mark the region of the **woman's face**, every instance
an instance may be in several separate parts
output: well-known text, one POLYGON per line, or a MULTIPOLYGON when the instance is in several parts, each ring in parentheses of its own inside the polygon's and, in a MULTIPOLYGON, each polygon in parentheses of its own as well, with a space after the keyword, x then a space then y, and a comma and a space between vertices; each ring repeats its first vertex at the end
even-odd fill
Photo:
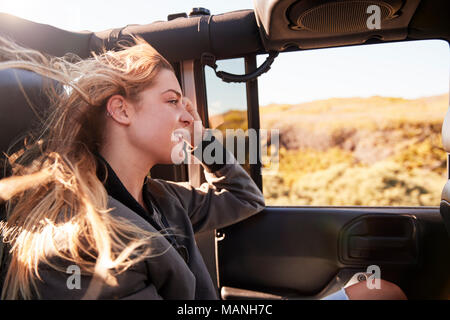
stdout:
POLYGON ((173 131, 190 126, 193 121, 192 115, 187 111, 182 103, 182 92, 175 74, 171 71, 163 68, 159 73, 151 87, 140 93, 140 102, 134 106, 134 111, 128 131, 129 142, 138 150, 142 151, 144 156, 148 155, 157 163, 173 163, 172 152, 175 148, 179 149, 183 142, 178 139, 174 139, 173 131))

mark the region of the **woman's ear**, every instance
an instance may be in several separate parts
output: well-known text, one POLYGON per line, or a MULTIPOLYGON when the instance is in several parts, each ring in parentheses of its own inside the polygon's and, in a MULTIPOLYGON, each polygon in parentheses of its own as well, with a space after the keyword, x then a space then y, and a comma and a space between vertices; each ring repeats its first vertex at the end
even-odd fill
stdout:
POLYGON ((131 123, 130 112, 132 112, 130 104, 126 101, 124 97, 120 95, 112 95, 108 100, 106 107, 107 112, 107 116, 119 123, 124 125, 128 125, 131 123))

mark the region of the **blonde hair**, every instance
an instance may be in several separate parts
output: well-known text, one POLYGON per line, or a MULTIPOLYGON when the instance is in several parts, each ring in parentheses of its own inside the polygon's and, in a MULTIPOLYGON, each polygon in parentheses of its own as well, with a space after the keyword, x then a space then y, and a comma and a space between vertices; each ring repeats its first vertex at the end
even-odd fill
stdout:
MULTIPOLYGON (((9 156, 7 161, 13 175, 0 181, 0 201, 6 201, 7 217, 1 228, 4 241, 10 245, 10 262, 2 292, 2 299, 28 299, 41 296, 37 290, 36 280, 40 279, 38 266, 42 263, 64 272, 59 266, 46 257, 46 251, 52 249, 56 256, 79 266, 83 272, 93 275, 98 281, 112 285, 118 285, 115 276, 142 259, 156 254, 151 241, 157 234, 142 229, 131 223, 108 214, 107 202, 108 196, 103 184, 97 177, 97 162, 94 154, 102 143, 107 101, 112 96, 118 94, 134 101, 139 101, 139 94, 151 85, 161 69, 173 70, 169 62, 142 38, 132 36, 132 43, 119 44, 120 51, 104 51, 84 60, 72 54, 67 54, 63 57, 53 57, 22 47, 10 40, 0 37, 0 69, 15 68, 26 69, 58 82, 59 87, 49 80, 45 90, 49 98, 49 111, 42 121, 41 126, 21 150, 9 156), (59 246, 56 239, 63 240, 64 246, 59 246)), ((87 297, 94 298, 99 293, 92 289, 87 297)))

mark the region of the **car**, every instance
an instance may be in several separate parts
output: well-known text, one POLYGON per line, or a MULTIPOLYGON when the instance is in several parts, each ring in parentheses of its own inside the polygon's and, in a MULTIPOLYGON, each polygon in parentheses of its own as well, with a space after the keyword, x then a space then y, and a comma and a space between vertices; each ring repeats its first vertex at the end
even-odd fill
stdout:
MULTIPOLYGON (((258 82, 262 77, 269 78, 278 58, 284 55, 344 47, 352 49, 385 44, 412 43, 419 40, 437 39, 446 42, 448 55, 450 3, 446 1, 418 0, 339 1, 255 0, 253 10, 242 10, 213 15, 206 8, 195 8, 189 13, 171 13, 167 20, 144 25, 133 25, 95 32, 74 32, 0 13, 0 35, 5 35, 26 46, 54 56, 70 53, 86 58, 103 48, 114 49, 131 35, 140 35, 159 51, 173 64, 185 95, 194 101, 205 125, 225 133, 225 129, 261 130, 266 109, 260 108, 258 82), (241 98, 245 103, 244 108, 221 114, 214 113, 210 89, 212 81, 220 81, 223 94, 231 94, 233 85, 240 82, 241 98), (239 64, 240 74, 226 69, 227 61, 239 64)), ((327 203, 267 201, 267 206, 261 213, 222 229, 196 235, 196 240, 221 299, 320 299, 360 279, 353 275, 368 272, 399 285, 410 299, 450 299, 450 189, 447 154, 450 150, 449 116, 446 116, 442 133, 443 147, 437 154, 438 163, 435 172, 439 173, 443 183, 435 185, 433 198, 424 204, 407 202, 403 197, 396 203, 382 202, 387 195, 379 193, 380 202, 327 203)), ((0 149, 3 153, 32 126, 37 117, 29 107, 28 100, 42 107, 42 78, 25 71, 15 73, 3 69, 0 73, 0 149)), ((205 180, 198 164, 160 165, 152 169, 151 176, 174 181, 188 181, 197 187, 205 180)), ((270 199, 268 190, 277 195, 284 192, 288 200, 292 188, 307 188, 295 181, 284 191, 280 171, 270 178, 275 185, 265 185, 263 160, 259 157, 255 163, 243 163, 249 174, 270 199)), ((277 152, 289 152, 286 130, 297 130, 302 123, 297 121, 280 133, 277 152)), ((354 172, 350 183, 356 188, 372 176, 358 176, 354 172)), ((424 138, 440 136, 440 123, 437 130, 420 132, 424 138)), ((303 138, 308 147, 318 143, 313 135, 305 134, 303 138)), ((331 108, 318 108, 316 119, 323 120, 331 108)), ((277 105, 271 109, 278 115, 290 108, 277 105)), ((309 163, 321 161, 323 154, 315 152, 309 163)), ((438 99, 448 107, 448 93, 438 99)), ((417 180, 416 190, 426 184, 425 180, 417 180)), ((330 159, 336 159, 342 155, 333 153, 330 159)), ((276 145, 274 136, 268 145, 276 145)), ((333 115, 327 124, 337 120, 333 115)), ((321 195, 324 191, 319 190, 313 196, 321 195)), ((425 156, 416 152, 413 156, 425 156)), ((323 51, 325 56, 332 51, 323 51)), ((425 173, 420 179, 428 178, 425 173)))

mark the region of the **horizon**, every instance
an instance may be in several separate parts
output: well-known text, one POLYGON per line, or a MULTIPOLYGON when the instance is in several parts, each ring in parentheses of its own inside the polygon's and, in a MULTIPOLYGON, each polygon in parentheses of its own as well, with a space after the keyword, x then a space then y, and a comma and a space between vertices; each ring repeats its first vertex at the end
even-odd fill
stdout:
POLYGON ((321 99, 312 100, 308 101, 304 101, 297 103, 271 103, 259 106, 260 108, 269 106, 274 105, 298 105, 310 103, 314 102, 330 100, 335 99, 367 99, 376 98, 397 99, 401 99, 406 101, 410 101, 431 98, 438 97, 447 95, 450 99, 449 91, 446 92, 430 95, 421 96, 416 98, 406 98, 399 96, 391 96, 375 95, 364 97, 366 96, 361 96, 333 97, 321 99))
MULTIPOLYGON (((358 96, 338 97, 332 97, 323 99, 319 99, 308 101, 301 102, 297 103, 271 103, 263 105, 259 104, 259 108, 263 108, 272 106, 291 105, 293 106, 298 105, 313 103, 323 101, 331 100, 336 99, 334 100, 355 99, 369 99, 374 98, 397 99, 401 99, 407 101, 411 101, 437 97, 446 96, 450 97, 450 92, 445 92, 439 94, 423 96, 415 98, 409 98, 390 96, 385 96, 375 95, 367 97, 358 96)), ((223 113, 208 114, 211 116, 218 116, 228 112, 239 111, 243 112, 247 111, 242 109, 236 108, 226 109, 223 113)))

